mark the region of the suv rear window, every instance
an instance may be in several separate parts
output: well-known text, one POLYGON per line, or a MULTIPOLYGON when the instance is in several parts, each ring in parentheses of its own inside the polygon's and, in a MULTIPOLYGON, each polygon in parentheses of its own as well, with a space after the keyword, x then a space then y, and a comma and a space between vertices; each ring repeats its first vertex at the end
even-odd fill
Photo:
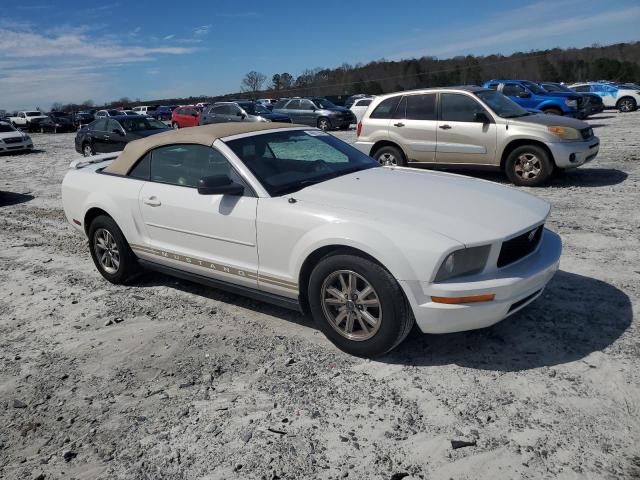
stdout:
POLYGON ((385 119, 391 119, 395 110, 397 105, 402 97, 399 95, 384 100, 378 105, 370 115, 370 118, 385 119))

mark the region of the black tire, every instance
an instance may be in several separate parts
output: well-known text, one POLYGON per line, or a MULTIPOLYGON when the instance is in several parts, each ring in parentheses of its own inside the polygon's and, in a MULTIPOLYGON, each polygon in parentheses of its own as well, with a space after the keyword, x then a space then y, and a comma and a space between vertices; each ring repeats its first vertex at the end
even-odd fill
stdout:
POLYGON ((616 107, 620 113, 626 113, 635 111, 637 108, 637 103, 635 99, 631 97, 623 97, 616 102, 616 107))
POLYGON ((331 130, 332 127, 331 122, 328 118, 324 117, 320 117, 317 121, 317 128, 318 128, 324 131, 331 130))
POLYGON ((174 129, 179 129, 179 125, 177 123, 173 122, 172 121, 171 127, 174 129))
POLYGON ((82 152, 84 157, 88 157, 96 154, 95 150, 91 142, 84 142, 82 146, 82 152))
POLYGON ((402 151, 398 148, 394 146, 384 146, 374 152, 373 158, 377 161, 382 165, 393 166, 406 166, 406 160, 404 155, 402 151))
POLYGON ((562 110, 552 107, 551 108, 547 108, 543 110, 543 113, 546 114, 553 115, 557 115, 562 116, 563 114, 562 110))
POLYGON ((536 145, 525 145, 516 148, 510 153, 505 163, 505 172, 510 181, 514 184, 520 186, 537 186, 541 185, 547 181, 553 173, 554 169, 554 164, 546 150, 536 145))
MULTIPOLYGON (((114 220, 110 217, 105 215, 100 215, 93 220, 90 225, 88 233, 90 253, 96 267, 102 276, 111 283, 118 284, 123 284, 139 271, 140 268, 136 258, 124 236, 114 220), (117 249, 118 267, 113 271, 109 271, 101 261, 98 256, 105 251, 99 251, 98 242, 100 241, 96 237, 101 236, 105 230, 115 242, 117 249)), ((115 248, 111 256, 115 257, 115 248)))
POLYGON ((374 357, 389 352, 403 341, 411 330, 414 320, 411 310, 399 285, 393 276, 380 265, 368 259, 345 252, 331 255, 324 258, 316 265, 310 276, 308 290, 309 306, 315 322, 328 339, 340 349, 350 354, 365 357, 374 357), (339 271, 346 275, 350 272, 355 273, 362 288, 367 282, 373 289, 373 294, 380 307, 367 307, 358 306, 355 298, 349 305, 328 307, 323 300, 325 283, 330 281, 339 271), (347 338, 346 333, 339 333, 338 328, 334 326, 324 308, 344 308, 361 318, 357 311, 362 312, 372 308, 375 315, 379 315, 378 326, 372 327, 370 332, 362 329, 362 322, 354 317, 352 333, 363 336, 370 335, 370 337, 357 339, 347 338))

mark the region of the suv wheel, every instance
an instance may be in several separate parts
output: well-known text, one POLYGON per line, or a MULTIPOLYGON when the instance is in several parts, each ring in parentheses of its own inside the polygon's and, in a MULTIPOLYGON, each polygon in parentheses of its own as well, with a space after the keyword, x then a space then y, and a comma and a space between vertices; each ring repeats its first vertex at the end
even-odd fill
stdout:
POLYGON ((89 242, 90 252, 95 265, 102 276, 110 282, 116 284, 121 284, 126 282, 139 268, 136 258, 119 228, 116 223, 112 218, 105 215, 102 215, 95 218, 92 222, 89 228, 89 242))
POLYGON ((179 129, 179 125, 177 123, 173 122, 171 125, 173 129, 179 129))
POLYGON ((548 108, 543 110, 543 112, 546 114, 553 115, 557 115, 562 116, 563 114, 563 113, 560 109, 556 108, 548 108))
POLYGON ((376 160, 383 166, 405 166, 406 164, 403 152, 398 148, 393 146, 384 146, 376 151, 373 157, 376 160))
POLYGON ((85 143, 82 148, 82 152, 84 157, 89 157, 96 154, 91 143, 85 143))
POLYGON ((537 186, 542 184, 550 177, 554 170, 553 163, 550 159, 548 153, 540 147, 533 145, 526 145, 517 148, 512 151, 508 157, 505 166, 506 174, 510 181, 516 185, 523 186, 537 186))
POLYGON ((322 130, 326 131, 331 129, 331 124, 328 118, 322 117, 318 119, 317 123, 317 127, 322 130))
POLYGON ((309 281, 309 304, 314 319, 320 329, 338 348, 353 355, 371 357, 383 354, 393 349, 404 340, 412 328, 414 320, 403 293, 395 278, 385 269, 373 261, 350 254, 336 254, 325 258, 314 268, 309 281))
POLYGON ((630 97, 624 97, 618 101, 616 106, 619 112, 624 113, 635 111, 637 107, 637 104, 634 98, 630 97))

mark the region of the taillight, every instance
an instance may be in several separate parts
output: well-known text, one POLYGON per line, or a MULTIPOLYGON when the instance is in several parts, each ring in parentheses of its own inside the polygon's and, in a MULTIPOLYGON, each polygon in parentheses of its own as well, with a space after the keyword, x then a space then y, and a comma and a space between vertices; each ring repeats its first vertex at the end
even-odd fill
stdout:
POLYGON ((359 137, 361 133, 362 129, 362 122, 358 122, 356 132, 356 136, 359 137))

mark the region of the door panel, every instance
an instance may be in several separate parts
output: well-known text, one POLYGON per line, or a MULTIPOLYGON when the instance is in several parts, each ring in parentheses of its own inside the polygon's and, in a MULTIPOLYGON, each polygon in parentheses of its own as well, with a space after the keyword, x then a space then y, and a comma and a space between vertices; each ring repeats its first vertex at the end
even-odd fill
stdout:
POLYGON ((405 96, 398 105, 393 118, 389 123, 389 136, 391 140, 403 146, 409 161, 422 162, 435 162, 437 133, 436 94, 418 94, 405 96))
POLYGON ((438 122, 437 144, 436 151, 436 162, 446 164, 463 164, 496 165, 496 156, 497 131, 495 123, 482 123, 474 120, 475 114, 482 112, 491 120, 492 116, 474 99, 468 95, 443 93, 441 97, 441 118, 438 122))

